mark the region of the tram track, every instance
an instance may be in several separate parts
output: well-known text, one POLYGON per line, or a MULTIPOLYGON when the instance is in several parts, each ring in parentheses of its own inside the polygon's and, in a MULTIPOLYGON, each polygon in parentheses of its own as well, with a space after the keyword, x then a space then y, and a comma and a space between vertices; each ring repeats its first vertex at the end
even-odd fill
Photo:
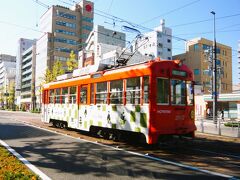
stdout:
POLYGON ((27 124, 35 126, 53 131, 73 137, 83 139, 88 141, 95 142, 115 148, 138 153, 145 155, 151 158, 157 158, 186 165, 188 166, 200 168, 204 170, 208 170, 214 172, 230 175, 235 177, 240 178, 239 168, 240 164, 239 160, 240 158, 237 152, 239 152, 239 142, 231 142, 230 141, 230 145, 224 145, 229 143, 229 142, 220 141, 219 139, 213 140, 213 137, 209 139, 205 139, 206 137, 199 136, 197 135, 196 139, 179 139, 165 143, 161 144, 161 146, 153 146, 145 145, 133 142, 127 142, 123 141, 119 142, 115 142, 112 140, 106 140, 101 138, 90 136, 90 133, 74 130, 68 130, 56 128, 43 123, 35 118, 12 118, 11 118, 27 124), (217 148, 220 146, 221 148, 217 148))

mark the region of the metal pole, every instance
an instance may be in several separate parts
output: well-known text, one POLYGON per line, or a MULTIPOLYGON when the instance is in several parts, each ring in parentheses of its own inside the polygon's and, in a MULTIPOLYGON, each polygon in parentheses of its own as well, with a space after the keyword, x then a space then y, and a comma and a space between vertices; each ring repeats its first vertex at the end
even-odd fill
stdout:
POLYGON ((213 14, 213 20, 214 24, 213 29, 214 34, 213 47, 213 93, 212 91, 213 95, 213 121, 216 122, 217 122, 217 59, 216 61, 217 55, 216 39, 215 22, 215 14, 217 14, 213 11, 210 13, 213 14))
POLYGON ((218 121, 217 120, 217 98, 218 94, 217 89, 217 58, 216 60, 217 56, 216 39, 216 32, 215 23, 216 25, 215 20, 215 14, 217 14, 213 11, 210 13, 213 14, 214 18, 214 33, 213 50, 213 121, 216 122, 218 122, 218 134, 220 135, 221 134, 220 127, 220 119, 218 119, 218 121))

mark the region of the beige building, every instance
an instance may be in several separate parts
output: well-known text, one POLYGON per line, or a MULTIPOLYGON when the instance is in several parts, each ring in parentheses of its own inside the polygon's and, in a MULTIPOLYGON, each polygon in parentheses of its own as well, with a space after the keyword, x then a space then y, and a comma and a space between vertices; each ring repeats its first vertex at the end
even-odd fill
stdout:
MULTIPOLYGON (((213 41, 208 40, 203 38, 194 38, 196 39, 189 40, 186 44, 186 53, 173 56, 173 59, 178 59, 183 60, 183 63, 187 65, 192 69, 194 74, 194 78, 197 83, 202 85, 202 90, 204 94, 211 94, 212 84, 212 51, 213 41)), ((218 73, 217 78, 217 85, 219 93, 232 93, 232 48, 223 44, 217 43, 217 69, 218 73)))
POLYGON ((94 10, 93 3, 89 1, 84 0, 70 8, 57 5, 50 8, 44 13, 40 19, 40 31, 44 32, 43 36, 39 38, 36 44, 36 88, 37 102, 37 106, 40 107, 40 86, 43 82, 43 78, 47 68, 52 69, 53 65, 55 61, 60 60, 66 70, 66 62, 70 56, 71 51, 74 51, 77 58, 78 51, 82 49, 89 34, 93 29, 93 15, 94 10))

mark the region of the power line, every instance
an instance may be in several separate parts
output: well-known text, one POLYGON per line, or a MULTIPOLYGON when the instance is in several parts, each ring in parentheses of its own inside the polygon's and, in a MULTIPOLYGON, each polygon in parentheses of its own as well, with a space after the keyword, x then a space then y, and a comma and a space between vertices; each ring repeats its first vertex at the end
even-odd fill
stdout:
MULTIPOLYGON (((207 19, 196 21, 191 22, 187 23, 181 24, 170 26, 171 28, 176 27, 178 27, 190 25, 201 23, 210 21, 214 20, 211 18, 209 19, 207 19)), ((229 18, 236 16, 239 16, 240 14, 240 13, 236 13, 238 14, 234 14, 220 17, 216 18, 216 20, 224 19, 229 18)))
POLYGON ((141 23, 141 24, 145 24, 154 20, 160 17, 165 16, 172 13, 184 8, 196 3, 200 1, 201 0, 196 0, 194 1, 193 1, 189 3, 174 9, 162 14, 152 18, 141 23))
POLYGON ((67 2, 62 0, 58 0, 58 1, 71 6, 74 5, 67 2))
MULTIPOLYGON (((210 31, 205 31, 207 32, 202 32, 190 33, 178 34, 175 36, 182 35, 198 35, 207 34, 211 34, 214 32, 210 31)), ((240 29, 236 29, 238 30, 233 30, 219 31, 215 31, 218 33, 232 32, 240 31, 240 29)))
POLYGON ((31 30, 36 32, 45 33, 47 33, 30 27, 20 25, 12 23, 11 23, 4 21, 0 21, 0 23, 9 25, 14 26, 25 29, 31 30))
POLYGON ((32 0, 43 7, 47 8, 47 9, 51 8, 49 6, 42 2, 38 0, 32 0))

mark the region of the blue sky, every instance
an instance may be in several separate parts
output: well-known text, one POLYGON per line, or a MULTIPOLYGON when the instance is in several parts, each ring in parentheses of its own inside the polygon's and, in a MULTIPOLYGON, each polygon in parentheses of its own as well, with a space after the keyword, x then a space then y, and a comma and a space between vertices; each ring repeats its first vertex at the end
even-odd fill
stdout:
MULTIPOLYGON (((185 39, 191 39, 197 37, 203 37, 209 39, 213 39, 213 15, 209 12, 214 11, 216 12, 216 37, 218 42, 232 47, 233 63, 233 84, 239 83, 238 76, 237 44, 240 39, 240 0, 167 0, 110 0, 92 0, 95 4, 95 24, 99 24, 109 28, 119 30, 124 25, 128 25, 130 24, 122 21, 122 22, 101 16, 99 14, 105 15, 101 12, 103 12, 125 20, 151 29, 158 26, 160 22, 160 19, 164 18, 166 26, 172 28, 173 36, 185 39), (192 23, 202 21, 201 23, 192 23)), ((38 38, 42 35, 38 31, 39 18, 47 9, 34 2, 34 0, 13 0, 9 1, 2 1, 0 8, 0 53, 7 54, 16 55, 17 47, 17 40, 20 38, 38 38)), ((37 0, 49 6, 58 4, 69 7, 75 0, 37 0)), ((185 42, 176 38, 173 38, 173 54, 183 53, 185 48, 185 42)), ((127 34, 130 41, 134 34, 127 34)), ((141 29, 136 26, 141 32, 145 32, 147 29, 141 29)))

